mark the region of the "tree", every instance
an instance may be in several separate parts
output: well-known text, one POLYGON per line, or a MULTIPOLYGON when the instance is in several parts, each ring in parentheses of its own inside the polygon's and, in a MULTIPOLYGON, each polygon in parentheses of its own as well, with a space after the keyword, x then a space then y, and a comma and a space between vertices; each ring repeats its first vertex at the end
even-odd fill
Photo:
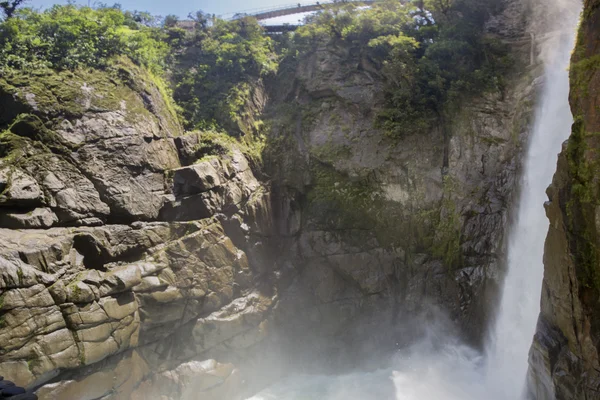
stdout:
POLYGON ((425 6, 428 8, 432 9, 443 14, 446 18, 448 17, 448 13, 451 11, 454 4, 454 0, 429 0, 425 2, 425 6))
POLYGON ((156 16, 144 11, 136 11, 138 10, 132 12, 128 11, 124 12, 126 20, 130 20, 137 24, 143 25, 147 27, 160 27, 161 21, 164 19, 160 16, 156 16))
POLYGON ((197 13, 195 17, 197 25, 196 34, 189 37, 186 50, 178 56, 178 66, 175 70, 173 80, 177 82, 174 94, 177 102, 182 106, 187 128, 196 129, 221 128, 233 133, 239 129, 238 121, 245 105, 251 100, 252 86, 263 77, 276 73, 279 62, 272 39, 264 34, 264 30, 254 18, 247 17, 232 21, 217 20, 211 26, 201 29, 202 21, 207 19, 204 14, 197 13))
POLYGON ((122 11, 114 8, 104 8, 96 9, 72 5, 62 6, 56 5, 42 12, 26 8, 19 12, 18 18, 10 18, 0 23, 0 68, 10 68, 24 70, 41 68, 74 69, 81 67, 105 68, 117 57, 126 56, 138 64, 146 67, 156 74, 160 74, 166 66, 169 49, 169 45, 163 41, 164 33, 156 28, 150 28, 134 22, 133 26, 122 11))
POLYGON ((202 30, 206 30, 209 26, 211 18, 209 14, 204 13, 204 12, 200 10, 196 12, 188 14, 188 18, 189 18, 197 23, 197 25, 198 29, 202 30))
POLYGON ((379 66, 386 83, 384 92, 387 102, 378 119, 379 124, 392 135, 427 131, 437 126, 444 126, 443 119, 454 112, 466 96, 477 95, 487 91, 496 91, 502 89, 502 77, 509 64, 503 44, 485 35, 485 21, 502 10, 503 0, 414 0, 410 2, 400 2, 396 0, 380 0, 366 10, 350 4, 335 8, 329 8, 308 18, 307 23, 296 30, 290 46, 293 51, 287 53, 296 58, 297 51, 312 52, 326 43, 344 43, 352 48, 354 54, 358 54, 379 66))
POLYGON ((164 20, 164 26, 168 28, 171 28, 176 26, 179 20, 179 18, 175 15, 167 15, 164 20))
POLYGON ((6 18, 7 19, 11 18, 14 14, 17 8, 24 3, 25 3, 26 0, 7 0, 3 1, 0 1, 0 8, 4 14, 6 18))

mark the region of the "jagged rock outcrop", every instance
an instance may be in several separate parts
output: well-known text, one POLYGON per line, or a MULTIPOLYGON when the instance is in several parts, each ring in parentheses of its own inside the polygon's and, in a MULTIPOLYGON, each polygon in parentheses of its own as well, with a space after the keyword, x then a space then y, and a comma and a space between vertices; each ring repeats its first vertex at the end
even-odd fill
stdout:
POLYGON ((174 115, 169 110, 169 104, 148 76, 131 64, 123 62, 112 73, 118 78, 100 72, 86 71, 11 75, 3 76, 0 85, 5 113, 0 121, 1 125, 10 125, 2 135, 3 152, 1 177, 3 190, 1 202, 3 210, 10 210, 3 219, 12 227, 44 227, 100 224, 107 221, 125 222, 156 219, 163 204, 165 171, 180 166, 173 138, 183 133, 174 115))
POLYGON ((598 157, 600 149, 596 134, 600 129, 600 113, 598 109, 600 98, 600 42, 598 38, 600 30, 600 2, 596 0, 586 0, 576 46, 572 57, 570 102, 575 121, 571 136, 564 146, 558 161, 557 171, 548 192, 549 200, 546 205, 546 212, 550 221, 550 227, 545 245, 544 262, 545 268, 540 315, 536 333, 530 354, 530 389, 533 398, 542 399, 574 400, 583 399, 589 400, 600 399, 600 370, 599 357, 600 329, 598 317, 600 313, 600 270, 598 205, 600 197, 598 186, 598 157))
POLYGON ((4 104, 0 125, 7 128, 1 133, 0 262, 0 375, 36 391, 40 399, 155 398, 231 398, 240 394, 243 376, 240 367, 254 347, 265 338, 276 293, 268 279, 256 279, 272 270, 267 257, 263 256, 266 238, 274 228, 268 190, 255 177, 246 158, 233 140, 221 142, 209 133, 183 133, 168 100, 144 71, 123 59, 109 71, 44 72, 37 74, 10 75, 0 78, 0 95, 4 104), (206 151, 207 143, 219 150, 219 157, 206 151))

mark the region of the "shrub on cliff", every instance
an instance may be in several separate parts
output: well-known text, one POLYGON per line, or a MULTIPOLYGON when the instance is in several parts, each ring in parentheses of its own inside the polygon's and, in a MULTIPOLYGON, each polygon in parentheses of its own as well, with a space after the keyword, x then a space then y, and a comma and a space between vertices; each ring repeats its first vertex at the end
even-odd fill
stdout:
POLYGON ((116 56, 125 55, 156 73, 162 71, 166 65, 169 47, 162 39, 163 33, 157 28, 152 28, 135 20, 136 14, 126 14, 115 8, 103 8, 97 9, 68 5, 66 6, 55 6, 43 12, 38 12, 31 9, 18 10, 14 16, 0 23, 0 68, 11 68, 24 70, 41 68, 70 69, 81 67, 103 68, 116 56))
POLYGON ((176 100, 183 108, 184 117, 189 128, 225 128, 232 131, 238 130, 236 120, 250 101, 253 93, 253 87, 262 77, 274 73, 278 67, 278 59, 272 39, 264 34, 263 29, 254 18, 245 18, 233 21, 216 20, 213 26, 200 25, 193 37, 188 39, 181 54, 178 58, 174 74, 176 100))
POLYGON ((387 106, 380 114, 378 123, 393 136, 429 129, 457 106, 463 97, 502 88, 502 77, 507 68, 506 50, 500 42, 484 35, 484 26, 489 17, 501 11, 501 0, 415 0, 406 4, 393 0, 386 0, 365 8, 350 4, 342 7, 331 8, 307 19, 307 24, 299 29, 292 39, 288 56, 295 57, 300 54, 314 50, 319 45, 337 42, 360 52, 378 65, 387 84, 386 89, 387 106))
MULTIPOLYGON (((217 20, 212 23, 200 12, 195 15, 196 31, 192 35, 177 26, 176 20, 168 17, 161 27, 158 18, 144 12, 126 12, 114 7, 89 8, 71 5, 57 6, 42 12, 27 8, 19 10, 10 18, 0 22, 0 72, 11 70, 27 74, 31 71, 47 68, 57 70, 74 70, 80 68, 104 69, 123 56, 148 69, 156 76, 167 76, 166 71, 170 69, 176 100, 182 107, 182 113, 188 128, 213 128, 237 133, 240 125, 259 126, 261 122, 256 117, 251 104, 254 98, 254 90, 264 76, 274 72, 278 66, 278 59, 271 39, 265 35, 262 27, 252 18, 231 21, 217 20)), ((158 78, 156 83, 163 89, 162 79, 158 78)))

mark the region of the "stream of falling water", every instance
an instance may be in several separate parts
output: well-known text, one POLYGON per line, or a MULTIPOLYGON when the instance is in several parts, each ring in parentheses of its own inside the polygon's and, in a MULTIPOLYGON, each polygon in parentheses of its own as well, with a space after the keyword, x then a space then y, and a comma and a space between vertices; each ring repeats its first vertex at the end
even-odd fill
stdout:
MULTIPOLYGON (((544 191, 550 183, 556 167, 556 155, 560 152, 562 143, 569 135, 572 118, 568 101, 569 88, 568 67, 574 41, 576 20, 574 20, 563 33, 554 32, 558 39, 545 50, 545 85, 536 112, 536 121, 525 160, 516 223, 509 233, 508 269, 496 322, 484 354, 475 351, 451 337, 446 337, 443 329, 429 328, 426 337, 408 350, 404 350, 395 356, 391 367, 374 372, 349 374, 341 376, 309 375, 292 376, 254 396, 248 400, 491 400, 518 400, 523 398, 528 362, 528 353, 532 340, 538 315, 543 272, 543 248, 548 225, 542 205, 547 199, 544 191)), ((551 0, 551 4, 561 0, 551 0)))
POLYGON ((544 243, 549 225, 542 205, 547 199, 545 192, 556 169, 556 154, 560 152, 562 143, 568 138, 573 120, 568 102, 569 90, 568 68, 572 49, 574 45, 575 26, 573 30, 559 35, 555 48, 551 49, 551 60, 546 62, 545 87, 536 114, 536 122, 525 162, 521 196, 516 223, 509 235, 508 260, 509 269, 504 285, 501 303, 495 327, 489 341, 487 364, 487 389, 499 400, 520 398, 523 394, 528 366, 527 357, 532 341, 538 316, 543 277, 543 263, 544 243))

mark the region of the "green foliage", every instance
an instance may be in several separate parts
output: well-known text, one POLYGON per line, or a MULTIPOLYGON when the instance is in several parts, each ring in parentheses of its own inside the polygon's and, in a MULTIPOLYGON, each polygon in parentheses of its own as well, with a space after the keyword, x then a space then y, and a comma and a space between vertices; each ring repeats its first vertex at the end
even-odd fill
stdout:
POLYGON ((55 6, 43 12, 26 9, 17 12, 14 17, 0 23, 0 68, 29 69, 49 68, 60 69, 74 69, 80 67, 105 68, 115 56, 126 55, 138 64, 146 67, 155 73, 159 73, 165 68, 170 47, 163 40, 163 33, 158 29, 145 26, 150 22, 146 18, 137 14, 125 13, 115 8, 106 8, 96 9, 68 5, 66 6, 55 6))
POLYGON ((164 23, 165 27, 170 28, 171 28, 175 27, 179 19, 176 15, 167 15, 165 18, 164 23))
POLYGON ((194 149, 194 158, 191 162, 196 162, 216 157, 222 159, 223 157, 232 156, 235 149, 240 150, 253 165, 260 165, 262 162, 262 153, 264 142, 260 137, 248 141, 242 140, 238 140, 227 134, 222 132, 212 131, 193 131, 186 134, 198 136, 198 144, 194 149))
POLYGON ((380 224, 376 213, 382 200, 382 195, 373 184, 369 177, 352 180, 342 174, 326 164, 316 162, 312 167, 313 185, 308 195, 311 214, 327 226, 339 229, 374 229, 380 224))
POLYGON ((16 11, 18 7, 22 5, 25 1, 26 0, 7 0, 5 1, 0 1, 0 9, 6 18, 8 19, 12 17, 16 11))
POLYGON ((308 17, 307 24, 298 29, 294 38, 295 44, 300 47, 311 47, 323 41, 328 41, 333 38, 357 45, 366 45, 374 39, 401 37, 405 37, 404 33, 413 24, 413 20, 409 12, 410 8, 405 7, 399 1, 387 0, 376 4, 365 10, 354 4, 349 4, 343 7, 332 7, 318 14, 308 17))
POLYGON ((201 155, 202 158, 206 157, 231 155, 232 149, 236 144, 235 139, 225 134, 208 131, 207 132, 197 133, 200 137, 198 147, 195 149, 197 154, 201 155))
POLYGON ((502 90, 502 79, 510 64, 505 46, 498 41, 484 36, 484 25, 488 18, 501 9, 501 2, 497 0, 444 0, 414 1, 406 5, 394 0, 384 0, 373 5, 368 9, 362 9, 354 5, 330 8, 308 19, 307 24, 299 28, 292 40, 291 49, 287 55, 294 57, 328 43, 344 44, 379 65, 387 84, 386 89, 387 106, 379 115, 378 124, 393 136, 422 131, 430 128, 458 107, 462 98, 492 90, 502 90))
MULTIPOLYGON (((586 11, 583 13, 570 70, 570 101, 575 116, 571 134, 566 151, 570 191, 566 190, 566 194, 561 193, 561 202, 566 201, 566 223, 570 252, 573 256, 577 277, 585 288, 581 293, 591 290, 600 291, 600 240, 597 223, 597 211, 600 204, 600 186, 598 180, 600 168, 600 151, 598 139, 600 135, 594 116, 595 95, 593 78, 600 72, 600 58, 589 46, 590 21, 597 13, 595 7, 586 7, 586 11)), ((591 297, 585 295, 584 299, 591 297)))
POLYGON ((589 82, 600 68, 600 55, 596 55, 587 58, 585 57, 580 57, 578 61, 571 64, 570 73, 572 86, 578 90, 578 96, 585 96, 589 95, 589 82))
POLYGON ((144 26, 151 27, 159 27, 161 24, 163 19, 161 17, 153 15, 148 12, 136 11, 124 11, 125 19, 126 19, 125 23, 133 29, 137 29, 140 24, 144 26))
MULTIPOLYGON (((399 85, 391 86, 387 93, 388 105, 379 122, 390 132, 397 135, 407 131, 428 129, 443 118, 443 114, 450 114, 460 105, 460 101, 466 97, 483 93, 487 91, 498 91, 503 89, 502 79, 510 64, 505 46, 496 40, 484 36, 483 28, 487 17, 498 11, 498 2, 485 0, 437 0, 426 3, 434 9, 418 8, 413 12, 419 17, 416 29, 412 33, 419 42, 419 50, 412 68, 402 75, 406 79, 399 85)), ((388 76, 398 74, 397 60, 393 57, 390 62, 388 76)))
POLYGON ((186 49, 178 58, 174 76, 176 84, 175 99, 183 108, 183 112, 188 128, 207 129, 225 128, 229 131, 238 131, 240 122, 238 118, 250 102, 253 91, 260 79, 275 72, 278 67, 278 58, 274 50, 273 41, 263 33, 263 29, 253 18, 245 18, 234 21, 216 20, 213 26, 199 24, 195 34, 185 42, 186 49))
MULTIPOLYGON (((162 96, 166 110, 173 118, 166 120, 170 132, 177 132, 180 128, 174 125, 176 118, 175 106, 172 102, 169 89, 161 78, 150 73, 143 68, 135 65, 126 57, 120 57, 113 60, 110 66, 103 70, 88 68, 78 68, 74 70, 63 70, 57 71, 45 68, 33 71, 25 71, 7 68, 0 78, 0 91, 14 97, 24 88, 35 97, 36 111, 51 118, 78 118, 90 107, 103 110, 118 110, 124 100, 127 108, 126 118, 130 121, 146 120, 151 114, 141 94, 156 87, 162 96), (93 95, 88 98, 89 103, 81 102, 83 86, 94 87, 93 95)), ((18 114, 31 111, 29 107, 24 107, 17 101, 14 106, 8 107, 0 117, 0 126, 13 122, 18 114)), ((162 112, 163 104, 157 102, 154 110, 162 112)))
POLYGON ((595 158, 595 150, 589 147, 587 141, 591 135, 586 132, 585 125, 582 116, 575 117, 572 134, 569 140, 566 154, 569 165, 569 172, 571 179, 571 189, 567 206, 568 228, 571 243, 570 247, 575 257, 575 261, 581 275, 583 284, 588 287, 600 288, 600 274, 597 268, 599 258, 597 230, 594 223, 597 208, 599 203, 599 195, 595 179, 596 173, 600 168, 599 162, 595 158))

